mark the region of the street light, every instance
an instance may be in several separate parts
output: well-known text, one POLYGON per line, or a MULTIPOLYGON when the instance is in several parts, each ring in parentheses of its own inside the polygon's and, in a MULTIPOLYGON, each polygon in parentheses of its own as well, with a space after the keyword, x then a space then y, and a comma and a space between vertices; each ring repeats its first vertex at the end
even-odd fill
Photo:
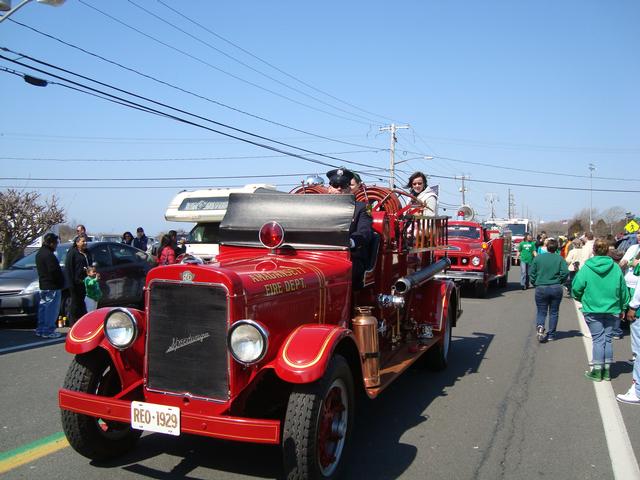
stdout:
MULTIPOLYGON (((24 6, 34 0, 24 0, 14 7, 11 7, 11 0, 0 0, 0 11, 6 11, 7 13, 0 17, 0 22, 4 21, 14 13, 24 6)), ((59 6, 63 4, 66 0, 35 0, 39 3, 47 4, 51 6, 59 6)))
POLYGON ((416 156, 418 157, 413 157, 405 159, 399 161, 395 161, 394 165, 396 165, 409 161, 418 159, 427 160, 433 160, 434 157, 432 156, 416 156))
POLYGON ((592 210, 592 192, 593 194, 592 182, 593 172, 596 168, 594 164, 590 162, 588 167, 590 171, 590 199, 589 220, 589 231, 593 231, 592 210))

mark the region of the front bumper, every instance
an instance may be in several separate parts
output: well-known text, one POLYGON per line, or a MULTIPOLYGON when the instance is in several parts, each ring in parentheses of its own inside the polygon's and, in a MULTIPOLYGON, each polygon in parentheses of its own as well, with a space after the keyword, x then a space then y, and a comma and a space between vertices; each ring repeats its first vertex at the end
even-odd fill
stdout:
MULTIPOLYGON (((184 433, 252 443, 275 444, 280 443, 280 430, 281 424, 280 420, 259 419, 225 416, 210 416, 181 411, 181 434, 184 433)), ((59 389, 59 408, 98 418, 130 424, 131 418, 131 401, 93 395, 65 389, 59 389)))
POLYGON ((37 317, 39 298, 39 294, 35 293, 28 293, 26 294, 0 295, 0 317, 3 321, 20 320, 37 317))
POLYGON ((449 270, 442 273, 437 274, 434 278, 441 279, 446 279, 455 281, 460 282, 469 282, 484 281, 484 272, 480 271, 465 271, 449 270))

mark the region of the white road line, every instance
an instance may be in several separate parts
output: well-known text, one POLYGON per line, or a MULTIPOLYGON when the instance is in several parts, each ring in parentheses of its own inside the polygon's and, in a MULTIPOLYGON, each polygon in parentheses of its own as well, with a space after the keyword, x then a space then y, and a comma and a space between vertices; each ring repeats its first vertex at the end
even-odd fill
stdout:
POLYGON ((44 340, 36 342, 9 347, 4 348, 0 350, 0 354, 9 353, 20 350, 27 349, 31 347, 40 346, 59 343, 63 343, 66 338, 62 337, 57 339, 44 340))
MULTIPOLYGON (((610 382, 604 381, 602 382, 593 382, 600 413, 603 423, 609 453, 611 460, 615 480, 640 480, 640 469, 628 435, 627 430, 610 382)), ((574 299, 574 304, 578 317, 579 326, 583 336, 583 342, 589 363, 591 362, 592 347, 590 339, 590 333, 578 304, 574 299)))

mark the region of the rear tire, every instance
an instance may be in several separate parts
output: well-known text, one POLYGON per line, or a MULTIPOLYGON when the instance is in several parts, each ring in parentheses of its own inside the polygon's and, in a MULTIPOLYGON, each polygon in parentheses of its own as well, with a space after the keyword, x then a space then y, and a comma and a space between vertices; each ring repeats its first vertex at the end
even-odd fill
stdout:
MULTIPOLYGON (((119 456, 129 451, 134 447, 142 432, 131 428, 130 424, 105 420, 62 409, 61 413, 63 430, 71 446, 80 454, 93 460, 103 460, 119 456)), ((73 360, 69 368, 65 379, 63 388, 80 392, 104 396, 112 396, 121 391, 120 379, 106 352, 100 350, 82 355, 77 355, 73 360)))
POLYGON ((347 362, 342 356, 336 355, 331 361, 323 378, 311 384, 299 385, 294 386, 289 398, 284 424, 282 443, 285 475, 288 480, 316 479, 333 479, 339 477, 344 467, 344 459, 347 455, 354 419, 354 386, 351 371, 347 362))
POLYGON ((453 316, 453 305, 449 305, 447 313, 446 324, 444 334, 440 342, 426 353, 426 365, 429 370, 436 371, 444 370, 448 365, 448 360, 451 343, 453 316))

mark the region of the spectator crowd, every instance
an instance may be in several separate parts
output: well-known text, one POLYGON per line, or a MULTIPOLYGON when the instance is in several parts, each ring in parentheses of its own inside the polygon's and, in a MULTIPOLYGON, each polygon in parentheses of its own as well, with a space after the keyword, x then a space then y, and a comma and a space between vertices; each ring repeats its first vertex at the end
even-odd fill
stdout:
POLYGON ((640 359, 637 354, 640 347, 640 322, 636 322, 636 312, 640 305, 640 291, 637 287, 640 276, 640 231, 616 241, 613 237, 596 239, 591 231, 579 236, 552 238, 542 231, 534 242, 529 233, 517 248, 521 266, 521 287, 524 291, 531 285, 535 286, 536 322, 536 333, 539 343, 553 341, 556 337, 559 309, 564 294, 580 302, 582 315, 590 332, 592 341, 592 359, 584 377, 594 381, 609 381, 611 377, 611 366, 614 362, 613 340, 623 338, 626 329, 630 333, 632 357, 629 361, 633 366, 633 383, 626 393, 617 395, 617 401, 640 405, 640 359))

